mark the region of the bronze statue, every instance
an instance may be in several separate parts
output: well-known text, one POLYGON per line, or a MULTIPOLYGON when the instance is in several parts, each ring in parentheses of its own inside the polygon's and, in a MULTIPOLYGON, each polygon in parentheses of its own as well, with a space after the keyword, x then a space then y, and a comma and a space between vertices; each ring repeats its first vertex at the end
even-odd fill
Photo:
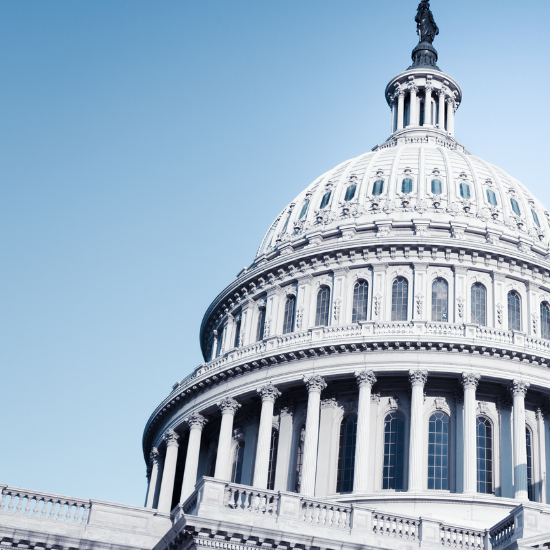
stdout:
POLYGON ((432 13, 430 9, 429 0, 422 0, 418 6, 417 13, 415 20, 417 24, 417 33, 419 36, 419 43, 427 43, 432 44, 435 37, 440 32, 434 20, 432 13))

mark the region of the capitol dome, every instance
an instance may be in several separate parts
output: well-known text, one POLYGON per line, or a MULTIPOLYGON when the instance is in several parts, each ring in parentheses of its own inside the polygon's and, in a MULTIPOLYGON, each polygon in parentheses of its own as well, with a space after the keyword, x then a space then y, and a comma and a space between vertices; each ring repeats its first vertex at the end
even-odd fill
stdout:
POLYGON ((392 120, 388 139, 362 155, 342 163, 313 181, 271 223, 251 264, 215 297, 202 319, 200 339, 204 362, 178 383, 153 412, 144 431, 143 448, 148 467, 147 507, 172 515, 173 533, 158 550, 181 544, 215 546, 222 539, 238 548, 250 543, 288 548, 355 548, 359 545, 399 549, 411 544, 505 550, 521 540, 539 544, 550 531, 549 481, 546 474, 550 442, 548 403, 550 396, 550 228, 548 211, 520 181, 472 154, 455 137, 455 116, 463 95, 457 82, 439 69, 433 41, 438 32, 427 0, 421 0, 416 19, 419 39, 409 68, 392 79, 384 89, 392 120))

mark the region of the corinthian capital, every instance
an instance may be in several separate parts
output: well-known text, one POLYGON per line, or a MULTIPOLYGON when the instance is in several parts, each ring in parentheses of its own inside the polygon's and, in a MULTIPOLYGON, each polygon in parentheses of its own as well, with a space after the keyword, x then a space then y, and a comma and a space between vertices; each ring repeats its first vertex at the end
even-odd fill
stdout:
POLYGON ((409 380, 412 386, 424 386, 427 380, 428 375, 428 371, 424 370, 409 370, 409 380))
POLYGON ((317 375, 314 375, 310 377, 304 376, 303 380, 306 385, 309 392, 317 392, 319 393, 326 388, 327 385, 325 381, 322 377, 317 375))
POLYGON ((170 429, 163 435, 163 438, 165 442, 167 447, 172 446, 178 446, 179 435, 178 437, 178 435, 174 430, 170 429))
POLYGON ((217 405, 221 410, 223 414, 235 414, 236 412, 241 406, 236 400, 230 397, 228 397, 217 403, 217 405))
POLYGON ((265 386, 261 388, 257 389, 257 393, 261 396, 262 402, 267 401, 275 402, 275 400, 282 394, 275 386, 270 383, 265 386))
POLYGON ((372 370, 365 370, 361 371, 356 371, 355 376, 357 380, 358 385, 360 388, 367 385, 371 387, 375 384, 377 380, 375 375, 372 370))
POLYGON ((153 447, 150 453, 150 456, 151 464, 158 464, 158 463, 160 459, 160 454, 157 448, 155 447, 153 447))
POLYGON ((525 397, 528 389, 530 385, 529 383, 518 379, 514 379, 510 384, 510 389, 512 396, 520 396, 525 397))
POLYGON ((465 390, 468 388, 472 388, 475 390, 477 387, 480 379, 480 375, 479 374, 469 373, 462 373, 462 378, 461 382, 464 389, 465 390))
POLYGON ((202 430, 208 421, 205 417, 198 413, 194 413, 185 419, 191 430, 192 429, 198 429, 202 430))

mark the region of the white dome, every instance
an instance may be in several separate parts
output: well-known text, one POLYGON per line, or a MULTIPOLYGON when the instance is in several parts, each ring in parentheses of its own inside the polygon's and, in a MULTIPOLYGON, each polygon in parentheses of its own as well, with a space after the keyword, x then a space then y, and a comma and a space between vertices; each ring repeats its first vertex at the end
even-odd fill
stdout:
POLYGON ((401 225, 417 221, 439 226, 458 227, 477 233, 493 233, 505 240, 521 241, 523 245, 547 248, 549 232, 548 212, 523 184, 499 168, 469 153, 460 145, 450 140, 439 140, 427 135, 421 142, 407 143, 411 138, 386 142, 374 150, 342 163, 315 180, 288 205, 271 225, 260 246, 258 255, 267 254, 287 241, 295 241, 313 233, 327 236, 342 226, 355 226, 359 230, 374 226, 401 225), (375 181, 382 181, 382 192, 377 196, 373 195, 375 181), (355 192, 350 191, 346 202, 346 190, 355 184, 355 192), (441 182, 439 190, 437 182, 432 186, 433 179, 441 182), (493 193, 496 205, 490 203, 493 193), (517 205, 516 213, 512 208, 517 205))

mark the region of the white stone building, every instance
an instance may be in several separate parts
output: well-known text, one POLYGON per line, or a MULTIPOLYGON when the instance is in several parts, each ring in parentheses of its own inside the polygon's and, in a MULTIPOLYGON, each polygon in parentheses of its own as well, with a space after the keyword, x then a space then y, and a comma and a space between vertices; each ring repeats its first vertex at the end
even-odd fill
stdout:
POLYGON ((437 53, 431 44, 437 31, 426 0, 421 1, 418 13, 419 44, 413 51, 413 66, 393 78, 385 89, 391 112, 391 136, 382 144, 320 176, 295 198, 270 226, 251 265, 218 295, 206 312, 200 329, 204 362, 179 383, 151 415, 142 438, 149 480, 144 508, 75 499, 3 486, 0 508, 1 547, 33 548, 141 548, 167 550, 207 547, 234 550, 262 549, 455 548, 482 550, 550 545, 550 484, 546 473, 550 455, 550 214, 519 181, 467 151, 454 137, 455 114, 463 95, 458 83, 437 68, 437 53))

